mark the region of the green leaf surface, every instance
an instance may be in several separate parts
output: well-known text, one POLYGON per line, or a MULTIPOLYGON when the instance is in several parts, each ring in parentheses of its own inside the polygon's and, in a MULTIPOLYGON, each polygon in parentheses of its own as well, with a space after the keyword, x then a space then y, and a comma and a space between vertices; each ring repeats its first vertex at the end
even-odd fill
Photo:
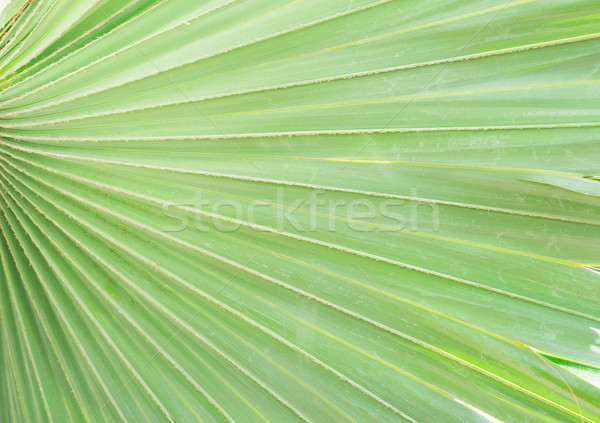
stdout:
POLYGON ((600 40, 600 3, 590 0, 452 0, 202 0, 10 0, 0 6, 0 421, 10 422, 544 422, 600 422, 600 40))

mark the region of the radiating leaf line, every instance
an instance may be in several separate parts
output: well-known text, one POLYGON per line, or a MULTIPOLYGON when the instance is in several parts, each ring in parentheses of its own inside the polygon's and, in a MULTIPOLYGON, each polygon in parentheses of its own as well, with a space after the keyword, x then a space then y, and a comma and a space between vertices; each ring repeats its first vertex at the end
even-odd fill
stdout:
MULTIPOLYGON (((491 22, 498 17, 498 16, 505 8, 536 0, 520 0, 522 1, 508 2, 501 6, 494 9, 495 13, 490 20, 485 23, 468 41, 465 45, 461 47, 455 57, 460 55, 471 43, 479 34, 483 29, 490 25, 491 22)), ((408 101, 383 127, 384 128, 390 126, 397 116, 398 116, 425 90, 430 86, 432 82, 442 74, 448 65, 448 63, 444 63, 438 73, 433 76, 426 84, 421 87, 417 94, 410 99, 408 101)), ((351 158, 354 159, 360 155, 368 145, 372 143, 375 136, 374 136, 351 158)), ((343 167, 345 168, 348 166, 349 162, 343 167)))
MULTIPOLYGON (((126 35, 121 32, 121 35, 125 37, 141 54, 143 54, 147 61, 155 67, 157 71, 167 79, 171 85, 174 85, 174 81, 155 64, 149 56, 130 39, 126 35)), ((202 116, 206 117, 213 127, 220 133, 225 134, 221 130, 199 106, 195 104, 196 111, 199 111, 202 116)), ((229 140, 240 152, 254 167, 258 169, 256 165, 251 159, 247 157, 243 151, 239 146, 234 140, 229 140)), ((176 87, 181 95, 185 98, 189 100, 186 95, 184 91, 176 87)), ((296 2, 303 1, 305 0, 299 0, 296 2)))
MULTIPOLYGON (((76 0, 76 1, 72 3, 71 7, 64 12, 58 19, 55 23, 52 24, 48 30, 38 37, 39 38, 29 43, 23 42, 22 46, 25 46, 25 50, 23 51, 0 69, 0 74, 6 71, 6 69, 12 65, 21 58, 28 52, 41 40, 43 36, 47 35, 60 21, 63 18, 67 15, 67 13, 77 6, 80 0, 76 0)), ((46 14, 47 15, 52 8, 48 8, 46 14)), ((45 15, 41 17, 40 22, 42 22, 45 15)), ((91 0, 93 5, 95 4, 95 0, 91 0)), ((40 2, 39 4, 44 4, 40 2)))
MULTIPOLYGON (((7 51, 11 45, 15 48, 16 46, 11 42, 17 40, 19 35, 21 31, 25 30, 29 21, 36 15, 33 13, 29 13, 25 21, 16 26, 14 24, 22 14, 24 14, 31 6, 34 0, 29 0, 23 7, 22 11, 19 13, 14 15, 13 26, 3 35, 5 36, 9 34, 11 29, 15 29, 15 33, 11 41, 7 42, 2 41, 4 45, 0 49, 0 60, 2 60, 6 54, 10 53, 12 50, 7 51)), ((40 1, 35 7, 35 11, 41 7, 42 3, 40 1)))
MULTIPOLYGON (((286 33, 307 28, 330 19, 334 19, 352 12, 358 11, 392 1, 393 0, 379 0, 369 5, 323 18, 315 21, 262 37, 261 38, 232 47, 222 52, 222 53, 254 43, 279 36, 286 33)), ((72 73, 63 76, 52 82, 26 93, 28 96, 36 93, 59 82, 79 73, 98 63, 132 47, 138 48, 141 43, 164 33, 178 26, 186 24, 182 22, 175 26, 158 32, 154 32, 149 36, 120 50, 115 51, 110 55, 96 60, 72 73)), ((0 101, 0 107, 11 103, 25 97, 25 95, 14 97, 4 102, 0 101)), ((206 12, 205 14, 215 11, 239 0, 231 0, 229 3, 206 12)), ((162 69, 155 66, 155 74, 161 73, 171 69, 171 68, 162 69)), ((201 60, 213 56, 211 55, 196 60, 201 60)), ((104 76, 105 79, 112 75, 104 76)), ((229 28, 233 30, 236 26, 229 28)), ((175 49, 169 53, 175 52, 175 49)), ((158 59, 155 56, 154 60, 158 59)))
MULTIPOLYGON (((51 60, 62 52, 83 39, 87 36, 107 23, 108 23, 108 18, 107 20, 100 22, 96 25, 69 42, 53 51, 53 52, 39 61, 35 62, 31 67, 27 67, 18 73, 16 72, 0 81, 0 87, 8 84, 6 83, 12 82, 12 78, 19 76, 23 73, 27 73, 32 69, 41 65, 46 62, 51 60)), ((111 18, 116 17, 142 0, 134 0, 124 5, 122 9, 114 12, 110 17, 111 18)), ((15 86, 14 82, 11 86, 15 86)))
MULTIPOLYGON (((282 132, 229 133, 224 135, 217 134, 166 136, 151 137, 147 136, 135 137, 115 137, 109 138, 87 137, 65 137, 64 135, 59 138, 40 137, 13 131, 0 132, 0 135, 20 140, 37 141, 63 141, 100 142, 150 141, 161 140, 165 141, 176 140, 191 140, 241 138, 284 137, 303 136, 368 134, 389 133, 443 132, 486 131, 507 131, 533 129, 591 128, 600 127, 600 122, 568 122, 570 123, 517 125, 487 126, 459 126, 417 127, 374 129, 330 130, 282 132)), ((28 129, 27 132, 39 132, 44 130, 28 129)))
MULTIPOLYGON (((437 276, 476 287, 481 288, 512 297, 539 304, 541 305, 584 317, 594 320, 600 320, 600 317, 596 317, 573 310, 566 309, 562 307, 510 292, 505 291, 464 279, 426 269, 422 267, 416 266, 380 256, 347 248, 343 246, 331 244, 314 238, 309 238, 299 235, 286 232, 282 232, 276 229, 230 218, 187 206, 174 206, 179 209, 211 217, 250 227, 262 231, 273 233, 313 244, 326 246, 330 248, 364 257, 377 261, 382 261, 397 266, 418 271, 423 273, 437 276)), ((35 179, 52 189, 61 192, 66 195, 88 203, 88 201, 58 189, 36 178, 35 179)), ((160 201, 147 196, 141 196, 138 194, 126 193, 131 196, 161 203, 160 201)), ((113 187, 104 186, 100 184, 87 180, 87 184, 102 186, 112 191, 122 192, 122 190, 117 190, 113 187)), ((102 212, 111 213, 106 208, 102 212)), ((118 215, 119 221, 125 217, 118 215)))
MULTIPOLYGON (((148 14, 165 3, 165 0, 159 0, 143 13, 134 17, 130 20, 122 24, 111 29, 109 32, 74 51, 43 69, 39 72, 43 72, 54 67, 71 58, 71 57, 85 48, 89 48, 89 46, 94 44, 116 32, 122 27, 144 17, 144 15, 148 14)), ((23 80, 19 81, 11 87, 15 87, 32 79, 34 79, 35 75, 33 75, 23 80)), ((155 32, 153 36, 158 36, 167 30, 172 28, 168 28, 162 32, 155 32)), ((232 0, 220 7, 223 7, 230 3, 235 2, 239 0, 232 0)), ((184 22, 180 22, 174 26, 182 25, 184 22)))
MULTIPOLYGON (((347 79, 422 67, 489 57, 504 54, 520 52, 539 48, 556 46, 590 40, 598 38, 599 34, 595 33, 582 36, 572 37, 496 50, 492 51, 429 61, 381 69, 303 81, 262 88, 218 96, 204 97, 190 97, 186 101, 191 102, 224 97, 230 95, 236 95, 267 90, 272 90, 332 81, 343 79, 347 79)), ((211 78, 238 73, 287 61, 348 47, 351 45, 338 46, 276 61, 241 69, 230 73, 211 76, 211 78)), ((0 116, 16 116, 24 111, 34 111, 57 105, 78 98, 74 97, 52 102, 0 116)), ((120 113, 136 110, 145 110, 149 108, 158 107, 168 104, 182 104, 170 102, 153 105, 145 105, 120 111, 120 113)), ((210 79, 206 77, 181 84, 172 83, 170 88, 178 88, 208 79, 210 79)), ((146 91, 145 94, 161 92, 169 88, 163 88, 155 90, 146 91)), ((85 116, 94 117, 108 115, 108 113, 100 113, 85 116)), ((135 96, 120 97, 120 99, 131 98, 135 96)), ((72 109, 68 111, 76 111, 80 109, 72 109)), ((101 104, 109 104, 109 101, 101 104)))
MULTIPOLYGON (((135 371, 131 364, 119 349, 105 330, 103 330, 97 320, 93 317, 93 313, 88 308, 70 286, 61 273, 55 266, 52 260, 49 259, 48 263, 58 277, 88 317, 90 321, 94 324, 108 344, 114 349, 119 358, 131 372, 135 375, 135 371)), ((139 376, 135 378, 144 388, 149 396, 150 396, 157 406, 165 416, 170 418, 168 413, 164 407, 139 376)), ((33 261, 30 256, 26 253, 29 259, 29 262, 33 264, 33 261)))
MULTIPOLYGON (((108 391, 92 361, 90 360, 85 351, 80 344, 77 338, 74 334, 73 330, 68 322, 56 304, 56 303, 49 294, 47 298, 48 298, 55 309, 65 324, 68 330, 67 331, 73 339, 75 344, 82 354, 82 355, 87 362, 105 391, 111 399, 110 393, 109 395, 108 391)), ((113 400, 112 403, 122 419, 126 419, 122 413, 119 408, 113 400)), ((0 227, 3 232, 5 239, 7 239, 5 230, 0 227)), ((22 399, 22 394, 18 396, 22 399)), ((45 284, 41 286, 45 288, 45 284)), ((19 386, 17 381, 17 387, 19 386)))
MULTIPOLYGON (((385 328, 385 329, 402 337, 410 340, 435 351, 460 362, 463 364, 469 365, 470 364, 451 355, 445 352, 439 350, 435 348, 430 345, 424 344, 420 341, 413 339, 390 328, 385 328)), ((247 265, 239 269, 237 274, 247 267, 247 265)), ((353 316, 358 318, 365 319, 361 316, 359 316, 352 313, 353 316)), ((381 325, 375 322, 370 322, 379 327, 383 327, 381 325)), ((500 378, 498 379, 504 382, 502 383, 507 383, 511 385, 509 382, 500 378)), ((487 373, 481 369, 475 367, 475 370, 487 373)), ((492 374, 487 375, 497 378, 497 376, 492 374)), ((323 300, 316 298, 314 298, 318 301, 323 302, 323 300)), ((334 304, 330 304, 328 305, 337 308, 334 304)), ((513 385, 512 386, 518 389, 523 389, 513 385)), ((263 278, 267 278, 266 276, 262 276, 263 278)), ((383 292, 377 289, 379 292, 383 293, 383 292)), ((348 313, 348 311, 344 311, 342 312, 348 313)), ((304 293, 304 295, 310 295, 305 293, 304 293)), ((389 295, 390 294, 383 294, 389 296, 389 295)))
MULTIPOLYGON (((434 239, 447 241, 486 249, 518 255, 567 265, 572 266, 581 266, 584 264, 573 261, 560 259, 539 254, 528 253, 524 251, 512 250, 513 249, 499 247, 452 238, 418 232, 402 229, 397 229, 394 231, 417 237, 424 237, 434 239)), ((247 226, 253 226, 249 223, 235 219, 228 219, 224 217, 220 217, 207 213, 202 213, 210 216, 225 219, 231 222, 238 223, 247 226)), ((356 221, 356 223, 364 224, 364 222, 356 221)), ((344 218, 337 218, 346 221, 348 220, 344 218)), ((86 183, 93 183, 86 179, 86 183)), ((382 227, 383 229, 387 229, 386 227, 382 227)), ((112 187, 107 187, 112 190, 112 187)))
MULTIPOLYGON (((26 250, 24 250, 24 252, 32 266, 33 266, 35 271, 35 265, 31 258, 28 254, 26 250)), ((64 282, 64 278, 63 280, 60 273, 49 263, 51 267, 56 272, 56 276, 64 282)), ((138 409, 141 411, 142 415, 145 415, 144 410, 137 404, 138 405, 138 409)), ((113 400, 113 405, 115 405, 116 409, 119 410, 119 408, 113 400)), ((10 226, 11 224, 9 220, 8 219, 7 222, 10 226)), ((145 418, 146 421, 150 421, 146 416, 145 418)), ((107 393, 108 394, 110 398, 111 396, 107 391, 107 393)), ((64 286, 68 287, 68 284, 64 286)), ((49 298, 53 298, 50 295, 49 298)), ((81 302, 79 302, 79 305, 81 305, 81 302)))
MULTIPOLYGON (((98 261, 101 265, 108 269, 122 280, 127 283, 135 290, 135 284, 131 281, 127 277, 117 270, 112 266, 105 261, 101 260, 90 251, 88 251, 91 257, 98 261)), ((66 235, 70 237, 75 243, 77 240, 72 238, 66 230, 60 226, 57 222, 52 220, 48 215, 43 215, 48 219, 58 228, 66 235)), ((159 303, 155 300, 147 296, 144 292, 137 289, 140 294, 151 303, 159 308, 161 308, 159 303)), ((170 317, 177 321, 181 325, 194 334, 198 334, 194 330, 190 329, 188 324, 180 320, 172 315, 170 317)), ((135 378, 130 378, 127 383, 122 386, 119 392, 121 392, 123 388, 131 382, 135 378)), ((204 390, 198 385, 190 379, 190 381, 195 384, 196 388, 204 393, 204 390)), ((36 210, 42 214, 43 214, 42 210, 38 208, 35 204, 31 203, 36 210)), ((213 346, 210 347, 213 348, 220 354, 223 354, 213 346)), ((208 342, 204 338, 200 337, 203 342, 208 342)), ((151 360, 147 362, 146 361, 146 365, 153 361, 151 360)), ((104 297, 109 301, 110 301, 109 297, 104 297)), ((201 361, 204 361, 199 357, 197 358, 201 361)), ((105 402, 103 409, 107 405, 105 402)), ((175 362, 172 363, 177 367, 175 362)), ((164 352, 160 353, 164 355, 164 352)), ((175 339, 173 337, 171 340, 175 339)), ((276 399, 278 397, 275 395, 276 399)), ((140 370, 138 373, 142 371, 140 370)), ((263 386, 263 388, 267 388, 263 386)), ((230 418, 227 420, 231 420, 230 418)), ((162 310, 165 311, 167 310, 162 310)))
MULTIPOLYGON (((190 287, 188 283, 183 282, 180 278, 168 272, 169 273, 165 273, 180 283, 182 283, 189 288, 191 288, 191 292, 198 293, 197 289, 190 287)), ((201 292, 201 296, 209 300, 215 301, 215 296, 211 297, 201 292)), ((188 328, 189 331, 196 336, 197 336, 197 332, 188 328)), ((139 258, 141 257, 137 254, 130 251, 129 250, 130 253, 139 258)), ((232 310, 222 304, 218 304, 222 307, 224 307, 232 311, 234 310, 232 310)), ((184 322, 180 322, 180 324, 184 326, 189 326, 184 322)), ((280 341, 284 342, 283 341, 282 339, 276 336, 274 337, 280 341)), ((269 330, 264 331, 272 336, 275 336, 268 331, 269 330)), ((100 236, 106 237, 106 235, 99 233, 100 236)), ((365 394, 367 391, 363 388, 361 388, 365 394)), ((92 228, 86 225, 90 230, 94 230, 92 228)), ((204 314, 202 310, 202 308, 198 311, 204 314)), ((117 242, 113 239, 110 239, 110 241, 117 242)), ((234 314, 238 315, 240 313, 234 312, 234 314)), ((323 399, 328 403, 330 402, 323 398, 323 399)), ((72 219, 75 216, 71 215, 70 215, 72 219)), ((238 271, 238 272, 242 270, 242 268, 241 267, 238 271)), ((254 323, 252 324, 255 326, 258 324, 254 323)), ((127 248, 123 246, 126 250, 127 248)), ((284 343, 287 345, 286 341, 284 343)), ((338 411, 340 411, 341 412, 342 411, 338 409, 338 411)), ((210 316, 206 316, 209 317, 210 319, 210 316)), ((202 338, 201 339, 205 342, 202 338)))
MULTIPOLYGON (((184 329, 184 327, 180 327, 173 335, 153 356, 145 363, 142 366, 137 372, 139 374, 145 369, 147 365, 151 363, 157 355, 161 353, 161 350, 164 350, 184 329)), ((135 379, 135 376, 134 376, 127 380, 123 387, 120 388, 114 395, 118 395, 129 383, 135 379)), ((192 318, 186 323, 188 324, 196 317, 201 313, 202 309, 201 307, 192 318)), ((224 288, 228 287, 226 283, 213 297, 213 299, 217 297, 224 288)), ((96 414, 92 417, 92 421, 96 415, 100 413, 108 404, 104 404, 96 414)), ((259 411, 252 407, 263 419, 263 420, 268 421, 259 411)), ((229 282, 230 284, 241 271, 240 269, 229 282)), ((254 259, 251 259, 248 264, 254 259)))
MULTIPOLYGON (((94 117, 99 117, 157 108, 166 106, 198 102, 267 91, 275 91, 295 87, 302 87, 310 85, 376 75, 431 66, 444 65, 452 63, 492 57, 500 55, 523 52, 543 48, 558 46, 597 39, 600 34, 591 34, 581 37, 573 37, 534 44, 514 47, 509 49, 502 49, 489 52, 479 53, 399 66, 383 69, 373 70, 300 81, 233 92, 200 97, 184 95, 184 100, 163 102, 154 104, 146 104, 139 106, 107 112, 101 112, 61 119, 47 122, 65 122, 94 117)), ((492 90, 474 90, 456 93, 443 93, 423 95, 415 95, 415 99, 440 97, 493 92, 498 92, 513 89, 520 89, 553 87, 578 83, 576 82, 563 82, 552 84, 537 84, 530 86, 497 88, 492 90)), ((81 97, 71 97, 8 113, 0 114, 3 117, 14 117, 24 113, 28 113, 56 106, 75 100, 81 97)), ((160 92, 174 88, 183 93, 179 88, 199 82, 226 75, 222 74, 179 84, 169 79, 170 87, 146 91, 144 95, 160 92)), ((98 104, 109 104, 118 100, 137 97, 132 95, 97 103, 98 104)), ((68 112, 74 112, 85 108, 78 108, 61 110, 61 113, 68 112)), ((413 97, 398 97, 386 101, 399 101, 413 97)), ((257 67, 245 68, 235 72, 236 73, 259 68, 257 67)), ((37 117, 51 116, 51 113, 35 116, 37 117)), ((577 81, 581 83, 593 83, 593 81, 577 81)), ((160 72, 166 77, 165 72, 160 72)), ((365 104, 363 103, 350 103, 354 104, 365 104)))
MULTIPOLYGON (((389 293, 385 293, 385 295, 400 301, 409 303, 428 310, 433 312, 433 310, 427 308, 417 304, 410 302, 405 299, 389 293)), ((205 251, 194 248, 186 243, 182 245, 187 248, 192 248, 203 254, 208 254, 212 257, 216 258, 219 260, 224 260, 205 251)), ((129 222, 147 231, 154 232, 151 228, 144 228, 144 226, 131 221, 129 222)), ((493 336, 498 337, 512 343, 515 343, 515 345, 522 345, 515 341, 504 338, 492 333, 493 336)), ((350 280, 339 275, 333 275, 333 276, 341 278, 348 281, 352 283, 358 284, 356 281, 350 280)), ((460 322, 461 321, 442 314, 436 311, 434 312, 443 316, 447 318, 450 318, 455 321, 460 322)), ((128 219, 123 216, 116 216, 119 220, 123 221, 123 220, 127 221, 128 219)), ((377 289, 375 288, 364 285, 360 284, 359 285, 369 289, 377 289)), ((100 209, 105 213, 110 214, 110 211, 104 209, 100 209)), ((263 275, 258 274, 262 277, 268 280, 273 280, 263 275)), ((243 267, 239 267, 235 264, 233 265, 241 269, 247 270, 245 266, 243 267)), ((280 255, 275 252, 269 251, 269 254, 280 255)), ((524 299, 531 301, 531 299, 520 297, 524 299)), ((297 262, 306 265, 306 263, 295 261, 297 262)), ((477 330, 485 331, 478 327, 477 330)), ((285 259, 291 260, 290 256, 285 259)), ((574 312, 569 310, 564 310, 568 312, 574 312)), ((317 270, 322 271, 324 270, 315 268, 317 270)), ((596 318, 589 316, 587 316, 592 319, 596 318)), ((508 295, 516 296, 512 293, 508 295)), ((548 306, 548 304, 539 303, 548 306)), ((465 322, 461 322, 462 324, 466 324, 465 322)), ((467 326, 473 327, 471 324, 467 326)), ((175 242, 180 242, 179 240, 175 242)), ((229 262, 227 263, 234 264, 229 262)), ((83 200, 84 202, 88 202, 83 200)), ((81 199, 78 200, 81 201, 81 199)), ((96 207, 98 206, 93 206, 96 207)), ((319 298, 314 298, 317 299, 319 298)))
MULTIPOLYGON (((252 182, 259 182, 284 186, 295 186, 327 191, 350 193, 376 197, 415 201, 432 204, 445 205, 510 214, 573 222, 593 225, 597 225, 597 222, 572 219, 538 213, 531 213, 514 209, 507 209, 476 204, 463 203, 420 197, 392 194, 384 192, 372 192, 353 189, 337 186, 316 185, 295 181, 275 180, 253 177, 246 177, 242 175, 228 174, 159 166, 154 166, 127 162, 109 161, 104 160, 103 163, 131 166, 135 168, 146 168, 188 174, 194 174, 222 178, 228 178, 252 182)), ((63 155, 41 152, 35 149, 30 149, 10 143, 5 138, 0 144, 19 151, 59 158, 81 160, 96 163, 103 161, 89 157, 63 155)), ((138 178, 157 183, 158 179, 145 178, 139 175, 138 178)), ((113 172, 125 176, 130 176, 124 172, 113 172)), ((58 172, 45 169, 57 174, 65 175, 67 174, 58 172)), ((170 184, 175 187, 183 187, 175 184, 170 184)), ((207 190, 199 190, 203 192, 211 192, 207 190)), ((26 162, 35 165, 30 160, 26 162)), ((164 184, 169 184, 168 182, 160 181, 164 184)), ((75 176, 69 173, 69 177, 75 176)), ((260 204, 265 204, 261 200, 260 204)))
MULTIPOLYGON (((210 397, 205 390, 200 387, 200 385, 189 376, 186 371, 179 366, 168 354, 163 351, 164 346, 161 348, 157 348, 160 354, 164 355, 166 359, 172 363, 174 367, 184 375, 203 395, 208 395, 208 398, 226 417, 227 415, 210 397)), ((119 310, 120 315, 123 315, 149 342, 156 346, 156 343, 151 338, 139 325, 135 324, 133 318, 125 311, 119 310)), ((68 255, 58 246, 56 246, 57 250, 62 252, 67 259, 73 263, 75 267, 85 276, 87 280, 93 281, 89 274, 86 273, 83 267, 76 265, 68 255)), ((107 302, 111 303, 117 310, 120 307, 108 296, 97 286, 92 281, 92 284, 107 302)), ((42 228, 38 226, 39 230, 47 236, 50 241, 52 241, 50 237, 46 234, 44 232, 42 228)), ((136 378, 132 377, 127 381, 126 385, 136 378)), ((105 403, 103 409, 109 404, 105 403)), ((141 373, 142 369, 141 369, 136 372, 141 373)), ((118 275, 123 279, 123 275, 118 275)), ((104 262, 103 265, 108 267, 104 262)), ((227 419, 231 421, 231 417, 227 419)), ((118 392, 125 388, 123 387, 118 392)), ((68 235, 68 232, 64 233, 68 235)))

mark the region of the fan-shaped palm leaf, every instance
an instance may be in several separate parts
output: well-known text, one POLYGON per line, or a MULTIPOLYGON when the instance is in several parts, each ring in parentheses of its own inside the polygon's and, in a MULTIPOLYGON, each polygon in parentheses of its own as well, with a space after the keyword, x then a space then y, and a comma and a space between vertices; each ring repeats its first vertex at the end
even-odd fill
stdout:
POLYGON ((2 422, 194 422, 231 421, 384 422, 401 421, 600 422, 600 274, 600 184, 600 3, 593 0, 444 1, 388 0, 6 0, 0 7, 0 331, 2 422))

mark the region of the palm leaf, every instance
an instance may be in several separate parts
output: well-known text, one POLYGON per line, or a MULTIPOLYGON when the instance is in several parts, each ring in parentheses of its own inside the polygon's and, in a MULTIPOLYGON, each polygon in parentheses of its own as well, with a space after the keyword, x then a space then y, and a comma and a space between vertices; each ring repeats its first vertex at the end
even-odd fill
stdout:
POLYGON ((600 422, 600 278, 599 91, 600 3, 590 0, 449 1, 381 0, 135 0, 12 0, 0 5, 0 282, 2 422, 268 421, 355 422, 417 421, 600 422))

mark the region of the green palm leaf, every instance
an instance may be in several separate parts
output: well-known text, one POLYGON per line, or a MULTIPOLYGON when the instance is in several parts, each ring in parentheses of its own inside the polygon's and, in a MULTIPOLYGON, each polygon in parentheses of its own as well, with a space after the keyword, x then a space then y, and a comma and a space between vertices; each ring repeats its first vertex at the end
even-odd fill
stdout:
POLYGON ((0 5, 0 375, 2 422, 194 422, 198 421, 415 422, 600 422, 600 184, 600 64, 600 3, 590 0, 448 1, 368 0, 11 0, 0 5))

